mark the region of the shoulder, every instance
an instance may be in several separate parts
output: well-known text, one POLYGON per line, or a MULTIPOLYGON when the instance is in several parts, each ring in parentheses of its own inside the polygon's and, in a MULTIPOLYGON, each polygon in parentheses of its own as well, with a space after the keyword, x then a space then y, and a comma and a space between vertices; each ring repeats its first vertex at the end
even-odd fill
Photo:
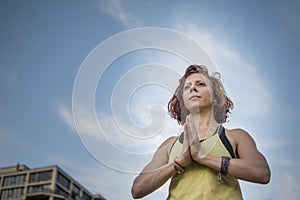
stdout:
POLYGON ((228 135, 233 138, 236 149, 237 153, 238 151, 239 158, 245 159, 260 160, 264 160, 265 163, 265 159, 264 157, 257 148, 256 142, 255 141, 248 132, 242 129, 233 129, 227 131, 228 135))
POLYGON ((235 128, 233 129, 226 129, 227 133, 234 136, 238 136, 249 135, 249 133, 243 129, 239 128, 235 128))
POLYGON ((170 151, 169 150, 175 142, 178 137, 176 136, 172 136, 168 138, 163 142, 162 142, 158 148, 159 150, 161 149, 165 149, 166 151, 170 151))
POLYGON ((153 160, 154 159, 158 158, 163 159, 164 159, 166 163, 168 159, 168 155, 170 150, 175 142, 177 138, 178 137, 174 136, 167 138, 166 140, 162 142, 154 154, 153 160))
POLYGON ((175 136, 172 136, 168 138, 160 145, 167 145, 171 143, 175 142, 175 140, 179 137, 175 136))
POLYGON ((254 144, 254 141, 250 134, 246 131, 243 129, 239 128, 235 128, 233 129, 226 129, 226 135, 237 144, 241 143, 242 142, 253 142, 254 144))

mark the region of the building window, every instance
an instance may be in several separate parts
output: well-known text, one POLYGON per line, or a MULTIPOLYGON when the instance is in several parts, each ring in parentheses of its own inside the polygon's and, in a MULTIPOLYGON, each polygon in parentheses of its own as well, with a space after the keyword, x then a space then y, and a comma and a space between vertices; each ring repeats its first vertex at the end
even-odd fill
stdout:
POLYGON ((3 186, 7 186, 18 185, 24 184, 26 180, 26 174, 20 174, 22 175, 10 176, 4 177, 3 182, 3 186))
POLYGON ((12 189, 8 189, 2 190, 1 195, 1 200, 15 199, 22 198, 24 193, 24 188, 14 188, 12 189))
POLYGON ((53 200, 65 200, 65 198, 62 198, 54 197, 53 200))
POLYGON ((78 199, 78 198, 80 195, 80 188, 77 186, 73 184, 72 189, 71 198, 74 199, 78 199))
POLYGON ((69 180, 64 176, 60 173, 58 173, 57 178, 57 182, 62 186, 68 190, 69 190, 70 186, 70 180, 69 180))
POLYGON ((91 196, 90 197, 87 193, 83 192, 83 194, 82 199, 85 200, 91 200, 92 199, 91 196))
POLYGON ((50 171, 37 172, 30 174, 30 178, 29 181, 30 183, 35 182, 48 181, 52 179, 52 170, 50 171))
POLYGON ((52 179, 52 171, 45 171, 43 172, 37 172, 30 174, 29 183, 39 182, 44 181, 48 181, 52 179))
POLYGON ((42 185, 32 186, 28 187, 27 193, 28 192, 29 194, 36 193, 41 193, 39 192, 48 193, 52 193, 51 186, 50 184, 45 184, 47 185, 42 185))
POLYGON ((55 191, 55 193, 63 196, 67 198, 68 200, 69 196, 68 192, 65 191, 65 190, 58 186, 56 186, 55 191))

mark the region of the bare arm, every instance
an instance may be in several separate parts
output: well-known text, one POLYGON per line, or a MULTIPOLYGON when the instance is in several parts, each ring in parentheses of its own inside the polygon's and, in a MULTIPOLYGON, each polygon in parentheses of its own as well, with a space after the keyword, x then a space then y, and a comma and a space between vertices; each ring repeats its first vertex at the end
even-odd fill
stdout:
MULTIPOLYGON (((163 185, 166 181, 177 173, 174 167, 174 163, 168 163, 169 157, 168 152, 173 144, 177 138, 175 137, 170 137, 164 142, 163 142, 155 153, 151 161, 142 171, 134 181, 132 188, 132 194, 133 198, 141 198, 145 196, 154 191, 163 185)), ((188 140, 184 140, 183 147, 180 156, 176 160, 183 166, 188 165, 191 161, 191 157, 188 140)), ((187 138, 186 132, 184 133, 186 138, 187 138)))
MULTIPOLYGON (((264 156, 259 152, 253 139, 247 132, 241 129, 236 129, 230 131, 231 140, 237 148, 239 155, 240 159, 231 159, 230 164, 228 168, 228 174, 236 178, 252 182, 267 184, 270 180, 270 170, 267 162, 264 156)), ((220 157, 205 155, 201 152, 201 147, 198 141, 198 138, 196 134, 196 130, 195 125, 191 117, 187 117, 185 126, 185 130, 189 138, 189 143, 190 147, 191 155, 194 160, 200 164, 204 165, 215 170, 216 171, 220 171, 221 163, 222 162, 220 157)))
POLYGON ((141 198, 147 195, 162 186, 168 179, 176 174, 173 163, 168 164, 168 151, 170 146, 174 142, 176 138, 175 137, 171 137, 161 144, 159 148, 158 148, 149 164, 147 164, 140 174, 137 176, 133 183, 132 190, 132 194, 133 198, 141 198))
MULTIPOLYGON (((252 182, 266 184, 270 181, 270 170, 267 162, 264 156, 259 152, 253 139, 248 133, 241 129, 235 129, 232 134, 234 134, 234 140, 237 146, 238 154, 239 152, 240 159, 231 159, 230 164, 228 168, 228 174, 236 178, 252 182)), ((219 157, 207 156, 201 159, 198 158, 197 161, 201 164, 205 165, 217 171, 221 170, 220 169, 221 163, 221 158, 219 157)))

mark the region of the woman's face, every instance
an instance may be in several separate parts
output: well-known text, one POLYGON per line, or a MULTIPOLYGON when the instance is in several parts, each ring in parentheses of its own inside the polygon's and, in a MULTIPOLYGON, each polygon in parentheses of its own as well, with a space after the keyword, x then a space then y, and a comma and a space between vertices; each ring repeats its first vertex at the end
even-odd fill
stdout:
POLYGON ((183 100, 184 104, 187 110, 191 113, 200 112, 201 109, 210 108, 211 108, 212 104, 212 100, 211 95, 212 89, 210 80, 201 74, 199 73, 194 73, 192 74, 186 78, 183 88, 183 94, 182 92, 183 100))

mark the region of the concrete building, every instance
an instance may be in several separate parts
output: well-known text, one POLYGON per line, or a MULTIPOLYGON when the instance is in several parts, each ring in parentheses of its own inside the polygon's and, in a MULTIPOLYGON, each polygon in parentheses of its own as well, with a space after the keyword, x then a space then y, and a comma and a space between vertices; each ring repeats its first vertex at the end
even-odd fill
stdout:
POLYGON ((19 165, 8 167, 0 168, 0 200, 104 200, 105 198, 98 194, 94 195, 85 188, 74 179, 61 169, 57 166, 53 166, 31 169, 25 165, 21 165, 17 164, 19 165))

